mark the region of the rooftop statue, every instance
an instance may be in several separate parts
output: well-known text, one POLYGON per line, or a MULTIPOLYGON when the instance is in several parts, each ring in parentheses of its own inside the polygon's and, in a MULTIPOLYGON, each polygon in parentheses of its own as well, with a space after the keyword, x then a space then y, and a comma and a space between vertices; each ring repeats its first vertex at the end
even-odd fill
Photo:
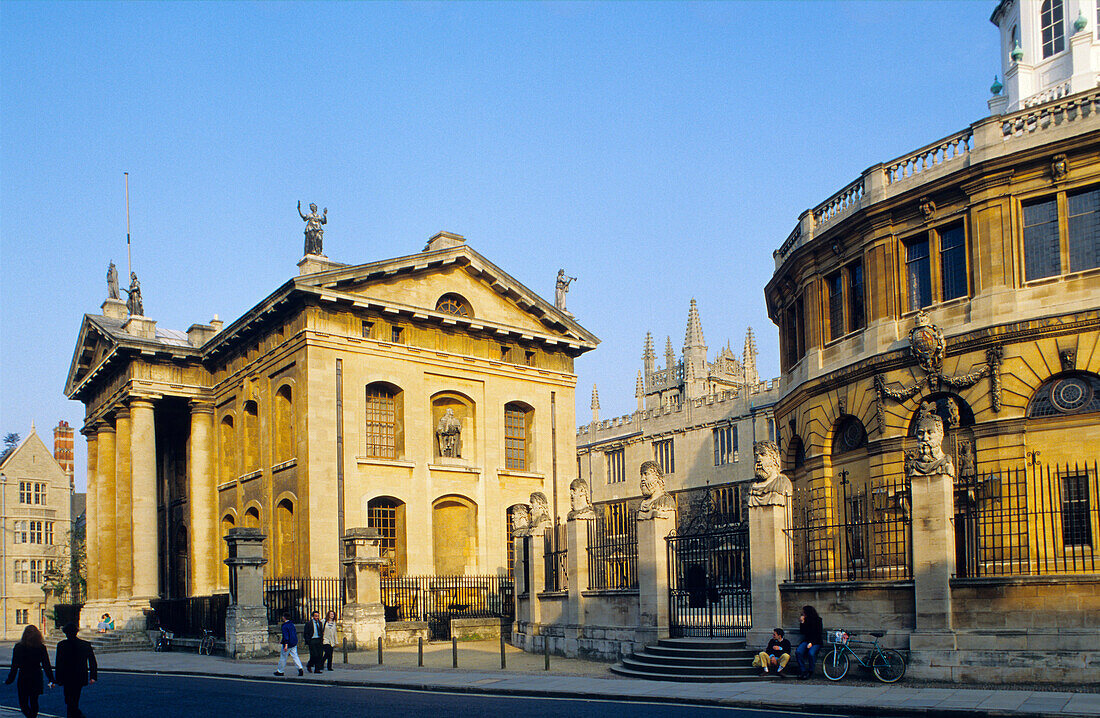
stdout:
POLYGON ((322 251, 323 237, 323 230, 322 225, 327 224, 327 207, 321 215, 317 215, 317 206, 314 202, 309 204, 310 214, 306 215, 301 212, 301 204, 299 200, 298 205, 298 211, 301 217, 306 222, 305 231, 305 241, 304 254, 324 256, 322 251))
POLYGON ((675 511, 675 499, 667 493, 660 465, 653 461, 645 461, 640 465, 642 502, 639 508, 637 518, 641 520, 674 516, 675 511))
POLYGON ((774 442, 765 440, 756 442, 753 447, 755 477, 751 486, 748 501, 749 507, 770 506, 785 506, 792 493, 792 485, 789 479, 780 472, 779 449, 774 442))
POLYGON ((120 299, 120 293, 117 268, 115 264, 111 260, 107 273, 108 298, 118 300, 120 299))
POLYGON ((140 283, 135 272, 131 272, 130 277, 130 287, 126 291, 128 295, 127 306, 129 314, 133 316, 143 316, 143 306, 140 283))
POLYGON ((566 295, 569 290, 569 285, 572 281, 576 281, 576 277, 570 277, 566 275, 564 269, 559 269, 556 280, 555 297, 555 304, 556 308, 564 312, 568 313, 566 306, 566 295))

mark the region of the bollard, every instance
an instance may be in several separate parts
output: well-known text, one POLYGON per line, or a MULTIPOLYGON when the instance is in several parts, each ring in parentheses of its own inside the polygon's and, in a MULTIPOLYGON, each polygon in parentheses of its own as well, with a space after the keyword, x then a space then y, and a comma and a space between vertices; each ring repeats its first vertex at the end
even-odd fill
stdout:
POLYGON ((543 636, 544 648, 544 670, 549 671, 550 669, 550 658, 549 637, 545 635, 543 636))
POLYGON ((505 639, 503 633, 502 633, 500 637, 500 659, 501 669, 506 669, 506 664, 505 639))
POLYGON ((458 653, 457 638, 452 635, 452 667, 457 668, 458 666, 458 653))
POLYGON ((346 664, 348 663, 348 651, 347 640, 346 635, 343 639, 342 643, 343 663, 346 664))
POLYGON ((418 636, 418 667, 423 667, 424 664, 423 659, 423 638, 418 636))
POLYGON ((383 665, 383 638, 379 635, 378 642, 378 665, 383 665))

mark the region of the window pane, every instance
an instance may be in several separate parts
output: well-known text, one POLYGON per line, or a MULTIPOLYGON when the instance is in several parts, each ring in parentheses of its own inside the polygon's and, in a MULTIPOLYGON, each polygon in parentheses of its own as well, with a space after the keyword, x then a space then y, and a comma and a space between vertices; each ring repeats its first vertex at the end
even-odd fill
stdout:
POLYGON ((843 280, 842 273, 838 272, 827 279, 829 296, 829 307, 830 339, 836 339, 844 335, 843 306, 843 280))
POLYGON ((1080 271, 1100 266, 1100 187, 1068 195, 1068 238, 1070 261, 1070 271, 1080 271))
POLYGON ((865 323, 864 300, 864 283, 862 262, 856 262, 848 268, 849 290, 849 330, 853 331, 863 328, 865 323))
POLYGON ((1062 519, 1063 543, 1067 546, 1092 546, 1092 536, 1089 505, 1088 474, 1067 475, 1062 478, 1062 519))
POLYGON ((940 232, 940 241, 943 302, 965 296, 967 292, 966 259, 965 248, 965 233, 962 225, 957 225, 940 232))
POLYGON ((932 304, 929 252, 928 238, 906 244, 907 258, 907 273, 909 302, 908 306, 909 312, 932 304))
POLYGON ((384 458, 396 458, 396 452, 395 431, 396 427, 395 414, 395 401, 393 395, 381 388, 368 388, 366 396, 366 423, 365 432, 366 436, 365 455, 369 457, 384 458))
POLYGON ((1046 58, 1063 51, 1065 47, 1065 40, 1063 28, 1063 0, 1047 0, 1042 4, 1041 17, 1043 52, 1043 57, 1046 58))
POLYGON ((506 408, 505 413, 505 429, 506 469, 526 470, 525 447, 525 414, 522 410, 506 408))
POLYGON ((1029 204, 1023 206, 1025 271, 1026 280, 1058 275, 1061 271, 1058 218, 1056 199, 1051 199, 1029 204))

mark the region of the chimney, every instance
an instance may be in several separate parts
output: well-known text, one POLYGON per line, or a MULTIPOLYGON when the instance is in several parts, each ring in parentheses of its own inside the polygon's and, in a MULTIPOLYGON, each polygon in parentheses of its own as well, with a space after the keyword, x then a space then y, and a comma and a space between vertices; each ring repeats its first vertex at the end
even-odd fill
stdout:
POLYGON ((54 439, 54 457, 69 479, 71 493, 75 490, 74 475, 74 430, 66 421, 60 420, 58 426, 53 429, 54 439))

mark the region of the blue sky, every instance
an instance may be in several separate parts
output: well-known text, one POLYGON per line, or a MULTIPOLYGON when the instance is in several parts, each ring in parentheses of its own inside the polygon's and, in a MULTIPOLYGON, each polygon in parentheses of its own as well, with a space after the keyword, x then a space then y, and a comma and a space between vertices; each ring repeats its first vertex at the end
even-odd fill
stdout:
MULTIPOLYGON (((747 325, 757 333, 762 376, 778 375, 777 332, 766 316, 762 290, 774 267, 771 253, 791 231, 800 212, 822 201, 866 169, 958 130, 987 114, 988 88, 1000 67, 992 2, 476 3, 23 3, 0 3, 0 431, 25 433, 34 420, 45 440, 60 418, 79 428, 84 409, 61 394, 83 312, 98 312, 109 259, 126 275, 124 171, 130 172, 134 268, 141 278, 146 312, 160 327, 182 329, 215 316, 233 320, 295 273, 303 242, 296 201, 329 207, 324 249, 333 260, 357 263, 416 252, 439 229, 462 233, 474 248, 551 301, 557 268, 577 277, 567 301, 578 320, 602 339, 601 347, 578 360, 577 419, 588 421, 591 386, 598 383, 604 418, 630 412, 645 331, 653 330, 661 356, 666 334, 681 348, 690 298, 696 297, 712 356, 728 339, 739 354, 747 325)), ((83 487, 84 446, 77 441, 77 483, 83 487)))

